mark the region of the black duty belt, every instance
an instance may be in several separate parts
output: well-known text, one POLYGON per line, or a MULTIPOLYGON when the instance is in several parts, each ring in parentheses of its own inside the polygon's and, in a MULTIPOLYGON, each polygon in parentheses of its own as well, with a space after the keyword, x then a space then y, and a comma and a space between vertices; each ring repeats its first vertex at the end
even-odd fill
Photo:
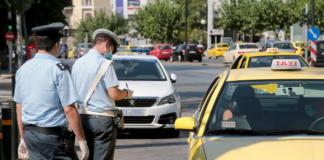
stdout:
POLYGON ((55 135, 59 136, 64 135, 64 131, 65 132, 68 130, 67 127, 40 127, 33 125, 26 125, 25 128, 26 130, 33 131, 44 134, 49 135, 55 135))

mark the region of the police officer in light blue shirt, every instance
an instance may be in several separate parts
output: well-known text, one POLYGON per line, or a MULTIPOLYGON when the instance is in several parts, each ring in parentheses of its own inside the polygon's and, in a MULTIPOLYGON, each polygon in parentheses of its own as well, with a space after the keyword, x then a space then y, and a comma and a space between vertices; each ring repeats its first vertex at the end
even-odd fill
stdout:
POLYGON ((17 104, 17 115, 20 137, 21 139, 18 150, 20 156, 33 160, 40 159, 48 160, 52 159, 71 160, 78 159, 74 151, 66 150, 61 142, 65 134, 69 134, 67 127, 70 125, 80 143, 80 147, 82 154, 81 160, 87 160, 89 153, 86 140, 81 124, 80 117, 74 105, 75 102, 80 99, 73 84, 70 74, 63 64, 56 57, 60 49, 60 39, 62 34, 58 32, 64 27, 64 23, 52 23, 52 24, 33 28, 32 31, 36 33, 36 43, 38 51, 34 58, 28 61, 20 67, 16 74, 16 84, 14 100, 17 104))
MULTIPOLYGON (((98 115, 106 112, 108 114, 115 110, 115 100, 120 100, 124 98, 132 99, 133 91, 127 89, 121 90, 117 89, 119 84, 112 63, 105 71, 103 76, 96 87, 89 100, 86 104, 88 110, 94 112, 94 114, 80 114, 81 118, 82 124, 89 147, 90 153, 89 160, 112 160, 114 156, 114 152, 116 140, 117 128, 114 117, 106 115, 98 115)), ((120 42, 117 36, 112 32, 106 29, 98 29, 93 33, 92 37, 94 41, 93 44, 93 48, 89 50, 89 52, 75 62, 72 71, 72 78, 75 86, 80 97, 78 103, 81 108, 85 109, 84 106, 86 96, 90 87, 102 65, 107 61, 120 45, 120 42)))

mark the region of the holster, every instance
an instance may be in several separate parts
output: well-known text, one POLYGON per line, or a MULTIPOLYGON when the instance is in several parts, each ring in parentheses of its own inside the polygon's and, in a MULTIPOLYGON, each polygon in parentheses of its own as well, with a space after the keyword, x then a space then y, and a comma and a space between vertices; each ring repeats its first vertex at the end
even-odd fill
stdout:
POLYGON ((63 151, 67 154, 71 154, 72 155, 76 153, 75 148, 75 135, 73 131, 67 129, 62 131, 61 139, 61 143, 63 147, 63 151))
POLYGON ((122 128, 120 129, 124 129, 124 118, 122 110, 116 109, 115 111, 114 109, 115 115, 115 119, 114 117, 115 125, 118 129, 122 128))

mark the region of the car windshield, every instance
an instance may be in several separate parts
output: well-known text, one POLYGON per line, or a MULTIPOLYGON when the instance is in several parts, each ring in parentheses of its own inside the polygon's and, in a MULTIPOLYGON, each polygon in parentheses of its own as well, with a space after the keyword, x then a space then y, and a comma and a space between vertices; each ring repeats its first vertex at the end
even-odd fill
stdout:
POLYGON ((149 59, 129 58, 113 58, 114 63, 114 67, 118 80, 125 80, 146 81, 166 81, 166 77, 161 67, 156 59, 149 59))
POLYGON ((296 47, 300 47, 304 46, 304 43, 296 43, 296 45, 295 43, 296 47))
POLYGON ((171 49, 171 46, 167 45, 161 45, 157 48, 161 50, 164 49, 171 49))
POLYGON ((307 64, 300 56, 296 55, 283 55, 279 56, 265 56, 253 57, 249 58, 248 68, 266 67, 271 67, 272 61, 275 59, 298 59, 300 62, 302 67, 310 67, 307 64))
POLYGON ((230 46, 225 44, 223 45, 217 45, 218 48, 224 47, 228 47, 230 46))
POLYGON ((240 49, 258 49, 259 47, 257 45, 253 44, 241 44, 239 45, 240 49))
POLYGON ((276 43, 272 46, 275 48, 282 49, 294 49, 293 45, 290 43, 276 43))
POLYGON ((324 117, 324 82, 315 80, 284 80, 280 81, 249 81, 227 82, 223 88, 211 113, 207 126, 207 133, 219 130, 228 130, 226 129, 238 130, 268 131, 269 133, 289 131, 314 130, 319 130, 324 131, 323 120, 318 122, 314 123, 317 119, 324 117))

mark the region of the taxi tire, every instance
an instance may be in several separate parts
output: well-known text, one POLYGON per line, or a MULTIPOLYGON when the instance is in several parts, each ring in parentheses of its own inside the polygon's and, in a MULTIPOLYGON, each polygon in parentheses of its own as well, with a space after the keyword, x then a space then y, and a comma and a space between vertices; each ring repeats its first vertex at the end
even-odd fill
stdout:
POLYGON ((211 57, 208 58, 211 59, 211 57))
POLYGON ((173 129, 165 129, 164 132, 165 133, 167 137, 178 137, 180 135, 180 131, 173 129))

